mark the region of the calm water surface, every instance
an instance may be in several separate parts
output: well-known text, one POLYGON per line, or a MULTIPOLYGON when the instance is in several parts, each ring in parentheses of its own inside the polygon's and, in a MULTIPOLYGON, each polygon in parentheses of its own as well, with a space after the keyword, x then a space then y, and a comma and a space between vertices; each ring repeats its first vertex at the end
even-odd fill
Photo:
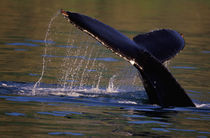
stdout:
POLYGON ((136 0, 131 1, 125 0, 104 1, 92 0, 78 1, 80 0, 48 1, 33 0, 27 1, 24 0, 20 1, 6 0, 8 1, 1 1, 0 8, 0 87, 0 137, 61 137, 84 136, 89 137, 93 136, 104 137, 140 136, 157 137, 193 137, 204 138, 210 136, 210 83, 209 79, 210 75, 210 30, 210 2, 207 0, 196 1, 196 0, 169 1, 165 0, 156 1, 136 0), (180 53, 167 65, 169 69, 198 107, 196 108, 169 108, 163 109, 157 106, 148 105, 146 95, 138 76, 137 72, 131 65, 108 50, 93 39, 71 26, 58 12, 61 8, 67 10, 78 12, 94 17, 115 28, 131 38, 138 34, 161 28, 169 28, 174 29, 184 34, 186 45, 185 49, 180 53), (40 83, 35 83, 39 80, 40 83))

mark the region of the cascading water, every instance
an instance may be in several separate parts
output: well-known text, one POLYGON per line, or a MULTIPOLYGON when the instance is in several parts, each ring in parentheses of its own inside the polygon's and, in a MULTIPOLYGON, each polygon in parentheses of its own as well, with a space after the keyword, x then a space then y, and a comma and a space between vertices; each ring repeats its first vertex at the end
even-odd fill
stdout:
POLYGON ((45 37, 44 41, 45 43, 44 55, 43 55, 42 70, 41 75, 37 82, 35 84, 32 90, 32 95, 35 95, 36 93, 36 91, 35 91, 37 87, 40 83, 43 77, 45 72, 46 62, 45 57, 47 53, 48 44, 47 40, 51 27, 52 24, 55 19, 59 14, 61 12, 57 11, 56 15, 52 17, 49 23, 47 31, 45 37))
POLYGON ((43 56, 42 71, 40 77, 34 86, 32 91, 32 95, 41 95, 44 93, 58 95, 68 95, 72 96, 74 94, 79 95, 83 92, 92 93, 113 93, 127 91, 139 91, 139 84, 136 80, 138 77, 137 71, 131 66, 127 63, 120 61, 115 55, 108 51, 99 43, 95 40, 89 36, 83 33, 79 30, 72 26, 64 20, 62 16, 59 16, 58 12, 54 17, 52 17, 49 23, 45 38, 45 44, 43 56), (44 84, 52 84, 51 87, 40 85, 41 81, 43 85, 44 84))

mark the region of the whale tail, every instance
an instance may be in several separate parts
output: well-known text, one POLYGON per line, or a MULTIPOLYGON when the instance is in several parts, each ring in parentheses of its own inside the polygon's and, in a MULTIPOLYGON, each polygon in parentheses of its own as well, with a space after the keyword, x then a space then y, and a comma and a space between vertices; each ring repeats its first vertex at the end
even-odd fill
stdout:
POLYGON ((115 53, 123 57, 138 69, 150 102, 152 104, 156 104, 165 107, 173 106, 184 107, 190 106, 191 107, 195 107, 195 106, 184 90, 168 70, 162 63, 170 59, 175 56, 178 52, 184 48, 184 40, 181 35, 177 32, 173 30, 165 29, 154 31, 144 34, 137 35, 133 40, 130 39, 118 31, 107 25, 97 20, 87 16, 77 13, 61 10, 61 13, 73 24, 79 29, 88 34, 100 42, 109 49, 110 49, 115 53))
MULTIPOLYGON (((181 107, 190 106, 194 106, 194 105, 191 100, 185 93, 184 89, 179 85, 171 74, 162 67, 161 69, 159 65, 153 64, 156 62, 152 61, 148 61, 144 63, 144 69, 140 68, 137 66, 135 67, 139 70, 141 78, 148 96, 150 104, 156 104, 160 105, 164 107, 171 106, 177 106, 181 107)), ((184 48, 185 44, 183 37, 177 32, 173 30, 166 29, 162 29, 160 30, 156 30, 145 34, 141 34, 134 37, 133 40, 142 47, 142 46, 153 56, 160 62, 162 63, 172 58, 184 48)), ((143 61, 138 61, 141 62, 143 61)))

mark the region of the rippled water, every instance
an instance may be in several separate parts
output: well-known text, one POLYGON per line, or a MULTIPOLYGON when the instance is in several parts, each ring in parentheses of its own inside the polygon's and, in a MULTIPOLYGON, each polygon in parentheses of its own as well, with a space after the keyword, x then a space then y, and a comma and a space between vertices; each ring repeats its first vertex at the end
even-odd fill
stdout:
POLYGON ((37 0, 23 1, 2 1, 0 5, 0 16, 1 16, 0 27, 0 137, 19 137, 82 136, 110 137, 131 136, 166 137, 197 137, 201 138, 210 136, 209 126, 210 116, 210 85, 209 81, 210 55, 210 31, 210 3, 208 0, 196 1, 168 1, 164 0, 156 1, 148 1, 144 0, 136 1, 121 0, 109 1, 86 0, 82 1, 71 0, 65 1, 41 1, 37 0), (196 105, 196 108, 165 108, 163 109, 158 106, 147 104, 147 97, 140 81, 136 70, 128 63, 111 52, 94 40, 73 27, 61 16, 57 14, 60 8, 79 12, 94 17, 115 28, 131 38, 138 34, 161 28, 169 28, 174 29, 184 34, 186 45, 185 49, 173 59, 170 62, 167 66, 175 77, 184 88, 196 105), (41 81, 35 87, 35 83, 39 80, 41 81))

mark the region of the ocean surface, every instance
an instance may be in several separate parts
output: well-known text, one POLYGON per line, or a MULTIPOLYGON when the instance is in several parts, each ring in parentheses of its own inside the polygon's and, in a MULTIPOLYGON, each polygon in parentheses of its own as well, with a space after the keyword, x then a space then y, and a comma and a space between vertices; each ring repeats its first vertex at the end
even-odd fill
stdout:
POLYGON ((4 138, 11 137, 76 137, 80 136, 87 137, 124 137, 128 136, 151 137, 188 137, 205 138, 210 137, 210 43, 210 1, 206 0, 197 1, 195 0, 173 0, 169 1, 165 0, 153 0, 149 1, 143 0, 115 0, 111 1, 99 0, 65 0, 61 1, 55 0, 27 0, 18 1, 10 0, 0 2, 0 89, 0 137, 4 138), (185 48, 165 65, 185 90, 196 106, 195 108, 181 108, 177 107, 165 108, 155 105, 148 104, 148 99, 137 71, 134 67, 107 49, 98 42, 82 32, 67 22, 60 14, 61 9, 82 13, 97 19, 115 28, 132 39, 136 35, 158 29, 165 28, 173 29, 183 34, 185 41, 185 48))

